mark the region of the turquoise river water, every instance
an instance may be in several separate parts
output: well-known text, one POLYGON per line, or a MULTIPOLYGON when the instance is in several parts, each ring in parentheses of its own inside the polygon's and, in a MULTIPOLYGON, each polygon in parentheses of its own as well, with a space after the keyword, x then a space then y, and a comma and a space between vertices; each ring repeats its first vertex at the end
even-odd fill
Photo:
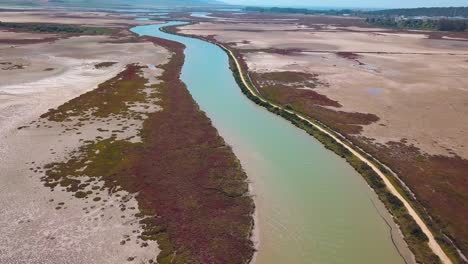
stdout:
POLYGON ((389 227, 380 215, 375 206, 375 196, 360 175, 342 159, 326 149, 312 137, 281 118, 254 104, 242 94, 230 71, 227 54, 217 46, 200 40, 164 33, 159 30, 162 26, 178 24, 183 22, 170 22, 160 25, 139 26, 132 29, 135 33, 168 39, 185 44, 185 62, 181 76, 195 100, 211 119, 221 135, 232 147, 250 178, 252 190, 257 208, 255 240, 258 250, 254 263, 263 264, 288 263, 327 263, 392 264, 405 263, 393 244, 390 234, 389 227))

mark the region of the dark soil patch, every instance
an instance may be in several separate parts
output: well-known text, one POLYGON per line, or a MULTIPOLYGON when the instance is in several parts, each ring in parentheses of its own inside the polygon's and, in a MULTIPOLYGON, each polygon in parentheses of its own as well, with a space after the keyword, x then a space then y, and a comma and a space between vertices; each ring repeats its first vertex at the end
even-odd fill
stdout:
POLYGON ((303 52, 308 51, 304 49, 290 48, 285 49, 283 48, 267 48, 265 49, 241 49, 242 53, 255 52, 261 52, 277 54, 284 55, 295 56, 299 56, 301 52, 303 52))
POLYGON ((3 62, 5 63, 1 63, 0 65, 5 65, 0 69, 5 70, 18 70, 25 69, 25 65, 19 64, 15 64, 8 62, 3 62))
POLYGON ((86 35, 108 35, 113 33, 112 29, 100 27, 90 27, 71 25, 63 24, 41 23, 24 23, 4 22, 0 22, 0 29, 3 29, 18 32, 28 32, 51 33, 79 34, 86 35))
POLYGON ((282 71, 280 72, 256 73, 257 78, 267 81, 271 82, 278 83, 285 85, 291 84, 296 87, 299 86, 309 86, 310 88, 314 88, 318 85, 327 86, 322 82, 320 81, 317 74, 313 74, 301 72, 287 71, 282 71))
POLYGON ((118 63, 116 62, 101 62, 103 63, 99 63, 95 65, 95 68, 98 69, 110 67, 118 63))
POLYGON ((371 124, 380 120, 376 115, 370 113, 348 112, 342 111, 338 111, 316 105, 303 107, 303 112, 312 117, 320 121, 329 127, 333 129, 342 133, 349 134, 359 134, 362 130, 362 126, 371 124))
POLYGON ((59 39, 60 38, 51 37, 47 37, 49 38, 35 39, 0 39, 0 44, 19 45, 33 44, 49 42, 53 42, 59 39))
POLYGON ((365 65, 365 64, 358 60, 362 57, 360 55, 352 52, 337 52, 336 55, 343 58, 357 62, 360 65, 365 65))

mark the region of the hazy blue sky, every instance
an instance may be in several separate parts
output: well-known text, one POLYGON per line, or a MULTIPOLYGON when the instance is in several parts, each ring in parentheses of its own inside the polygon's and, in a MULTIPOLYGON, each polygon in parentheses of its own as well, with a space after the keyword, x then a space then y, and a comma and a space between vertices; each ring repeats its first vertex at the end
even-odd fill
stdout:
POLYGON ((406 7, 418 7, 441 6, 468 6, 468 0, 390 0, 392 1, 386 0, 224 0, 222 1, 234 4, 251 5, 285 6, 313 6, 336 7, 406 7))

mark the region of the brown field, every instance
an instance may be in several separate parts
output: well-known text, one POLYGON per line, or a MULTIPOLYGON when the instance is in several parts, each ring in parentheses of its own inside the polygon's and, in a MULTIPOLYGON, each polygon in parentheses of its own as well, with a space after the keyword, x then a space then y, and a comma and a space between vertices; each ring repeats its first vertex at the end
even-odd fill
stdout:
MULTIPOLYGON (((0 178, 0 229, 3 234, 0 238, 0 263, 154 263, 156 259, 160 263, 246 263, 252 258, 254 250, 250 237, 253 225, 253 202, 248 193, 247 177, 230 147, 226 145, 204 113, 200 110, 179 77, 183 59, 183 45, 154 38, 137 38, 127 31, 130 22, 112 15, 74 14, 71 23, 87 20, 99 24, 102 19, 111 20, 109 26, 120 34, 83 36, 26 32, 1 31, 0 58, 0 178)), ((21 13, 25 22, 49 20, 45 14, 34 15, 21 13)), ((51 15, 50 20, 63 21, 61 17, 51 15)), ((16 15, 6 16, 21 21, 16 15)))
POLYGON ((361 19, 291 15, 296 21, 281 20, 289 17, 262 14, 243 16, 241 20, 229 15, 229 19, 212 19, 179 28, 179 32, 204 38, 227 45, 241 58, 260 94, 269 99, 315 118, 342 134, 390 167, 407 184, 433 220, 431 224, 435 230, 441 229, 468 255, 468 227, 466 223, 468 208, 468 143, 468 123, 465 118, 468 114, 468 79, 466 75, 468 68, 468 33, 453 33, 418 31, 396 31, 368 26, 361 19))

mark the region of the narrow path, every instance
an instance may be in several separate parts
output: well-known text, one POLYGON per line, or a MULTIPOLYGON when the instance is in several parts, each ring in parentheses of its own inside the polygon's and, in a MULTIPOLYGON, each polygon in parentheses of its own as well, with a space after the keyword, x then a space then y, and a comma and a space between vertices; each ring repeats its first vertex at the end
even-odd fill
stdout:
POLYGON ((297 115, 302 120, 310 124, 323 133, 329 136, 348 150, 354 155, 373 169, 384 182, 389 191, 399 199, 404 205, 408 212, 414 219, 421 229, 429 239, 428 244, 432 250, 441 260, 445 264, 452 264, 452 262, 445 253, 435 239, 433 234, 421 218, 409 203, 397 190, 395 187, 380 169, 357 151, 351 147, 332 133, 328 131, 321 126, 311 121, 306 117, 264 99, 256 94, 249 83, 245 80, 240 63, 232 51, 221 44, 216 44, 225 50, 234 61, 239 71, 242 82, 252 94, 262 101, 289 113, 297 115))

